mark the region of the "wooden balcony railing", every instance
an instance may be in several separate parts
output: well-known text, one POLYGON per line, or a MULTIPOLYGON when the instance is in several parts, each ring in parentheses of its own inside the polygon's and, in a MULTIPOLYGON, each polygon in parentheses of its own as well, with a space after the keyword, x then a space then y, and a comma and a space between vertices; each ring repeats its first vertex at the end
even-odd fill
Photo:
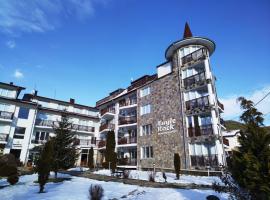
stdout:
POLYGON ((213 135, 213 128, 212 124, 208 124, 210 125, 203 125, 195 127, 189 127, 188 129, 188 133, 189 137, 199 136, 204 135, 213 135))
POLYGON ((209 166, 212 167, 218 167, 218 159, 216 154, 213 154, 208 156, 206 155, 201 155, 196 156, 198 155, 193 155, 189 156, 191 157, 191 164, 192 166, 205 167, 209 166))
POLYGON ((182 65, 184 65, 191 62, 195 62, 199 60, 205 59, 207 55, 207 50, 205 48, 201 48, 195 51, 190 54, 186 55, 187 56, 182 57, 182 65))
POLYGON ((136 123, 137 123, 137 116, 125 116, 123 117, 119 117, 119 125, 131 124, 136 123))
POLYGON ((137 137, 121 137, 123 138, 118 138, 118 145, 128 144, 132 144, 137 143, 137 137))
POLYGON ((5 119, 13 119, 13 113, 11 112, 4 111, 0 111, 0 118, 5 119))
POLYGON ((111 113, 115 114, 115 108, 111 107, 109 108, 105 108, 100 111, 101 116, 105 114, 106 113, 111 113))
POLYGON ((188 77, 183 80, 184 84, 184 88, 187 90, 188 89, 190 89, 204 85, 208 82, 206 82, 205 72, 200 72, 202 73, 199 73, 195 75, 188 77))
POLYGON ((195 109, 200 109, 204 110, 208 108, 209 108, 210 104, 209 106, 209 97, 207 96, 203 96, 205 97, 202 97, 188 101, 186 103, 186 109, 187 111, 191 111, 195 109))
POLYGON ((102 124, 99 129, 100 132, 106 129, 113 130, 115 127, 115 125, 111 123, 104 123, 106 124, 102 124))

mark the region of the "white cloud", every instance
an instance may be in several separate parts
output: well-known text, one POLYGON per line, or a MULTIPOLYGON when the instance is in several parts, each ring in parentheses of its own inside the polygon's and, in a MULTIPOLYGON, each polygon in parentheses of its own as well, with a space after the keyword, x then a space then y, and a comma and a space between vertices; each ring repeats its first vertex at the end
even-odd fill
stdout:
MULTIPOLYGON (((251 100, 255 103, 256 103, 264 97, 270 90, 270 85, 266 85, 268 86, 263 87, 248 94, 235 94, 228 97, 222 98, 220 100, 224 105, 225 109, 223 115, 224 119, 228 120, 229 119, 238 120, 240 115, 241 115, 242 111, 241 111, 239 103, 237 102, 237 98, 241 96, 245 97, 247 99, 251 100)), ((264 114, 269 113, 270 111, 270 95, 269 95, 260 103, 256 106, 257 109, 264 114)), ((269 116, 270 115, 266 116, 266 124, 268 124, 270 123, 269 116)))
POLYGON ((16 69, 13 75, 15 78, 19 79, 24 77, 24 74, 18 69, 16 69))
POLYGON ((75 17, 80 20, 82 20, 94 14, 93 4, 104 2, 102 1, 100 2, 96 0, 64 0, 66 1, 58 0, 26 0, 22 1, 12 0, 0 1, 0 31, 13 35, 17 35, 23 32, 43 32, 53 30, 60 25, 63 20, 68 18, 75 17))
POLYGON ((6 42, 6 46, 11 49, 15 48, 16 46, 16 44, 14 40, 10 40, 6 42))

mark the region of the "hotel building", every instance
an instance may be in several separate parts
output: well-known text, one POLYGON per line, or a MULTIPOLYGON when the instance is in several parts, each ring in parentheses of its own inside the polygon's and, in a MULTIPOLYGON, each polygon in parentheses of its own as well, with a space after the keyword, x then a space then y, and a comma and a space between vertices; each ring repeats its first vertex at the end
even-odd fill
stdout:
POLYGON ((72 129, 76 136, 76 147, 80 154, 76 165, 86 165, 89 149, 93 146, 95 157, 97 152, 96 144, 98 135, 99 123, 99 114, 97 109, 95 108, 75 103, 75 99, 70 99, 70 101, 63 101, 40 96, 39 97, 36 90, 33 94, 24 94, 22 99, 19 99, 20 92, 25 89, 25 88, 12 84, 0 83, 0 154, 11 153, 23 163, 25 164, 32 161, 36 152, 35 147, 45 143, 49 138, 54 136, 53 128, 61 119, 62 114, 65 113, 73 124, 72 129))
POLYGON ((212 40, 202 37, 194 37, 191 32, 188 24, 186 24, 182 40, 177 41, 173 43, 166 49, 165 54, 166 61, 156 67, 158 72, 153 75, 146 75, 132 82, 130 86, 124 89, 120 88, 110 93, 108 96, 96 102, 96 106, 100 111, 101 122, 99 130, 99 137, 97 163, 104 163, 104 152, 106 141, 108 131, 113 130, 115 132, 116 144, 116 149, 118 156, 118 167, 146 169, 155 168, 172 170, 174 167, 174 154, 179 153, 181 160, 181 169, 207 169, 205 168, 217 169, 220 164, 225 165, 225 159, 221 129, 220 118, 220 113, 223 112, 223 106, 218 100, 215 85, 215 80, 210 62, 210 57, 214 52, 215 48, 215 44, 212 40))

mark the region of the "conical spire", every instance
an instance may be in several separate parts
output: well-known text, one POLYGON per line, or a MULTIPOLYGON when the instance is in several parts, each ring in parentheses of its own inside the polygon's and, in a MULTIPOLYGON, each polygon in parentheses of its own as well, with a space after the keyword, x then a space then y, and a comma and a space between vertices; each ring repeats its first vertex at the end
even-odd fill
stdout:
POLYGON ((192 37, 192 33, 189 26, 187 22, 185 24, 184 34, 183 35, 183 39, 187 38, 192 37))

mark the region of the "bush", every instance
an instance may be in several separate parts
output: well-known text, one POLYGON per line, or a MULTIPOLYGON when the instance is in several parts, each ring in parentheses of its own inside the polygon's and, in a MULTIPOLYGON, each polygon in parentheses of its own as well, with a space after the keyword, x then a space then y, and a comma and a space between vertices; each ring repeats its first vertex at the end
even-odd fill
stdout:
POLYGON ((148 175, 148 180, 151 182, 155 182, 155 179, 156 173, 151 171, 148 175))
POLYGON ((89 189, 89 199, 92 200, 101 200, 101 198, 102 198, 104 194, 104 190, 103 190, 102 186, 97 184, 98 185, 91 185, 89 189))
POLYGON ((174 156, 174 165, 175 169, 176 179, 179 179, 180 169, 181 162, 180 161, 180 157, 178 153, 175 153, 174 156))
POLYGON ((17 162, 15 156, 11 154, 6 154, 0 157, 0 176, 4 177, 8 177, 7 181, 12 185, 13 185, 18 182, 19 179, 17 167, 17 162))
POLYGON ((128 170, 124 170, 123 173, 123 177, 124 179, 128 179, 130 175, 130 171, 128 170))
POLYGON ((18 182, 19 178, 18 174, 14 174, 10 176, 7 178, 7 181, 12 185, 16 184, 18 182))
POLYGON ((217 196, 213 195, 210 195, 205 198, 208 200, 220 200, 217 196))

